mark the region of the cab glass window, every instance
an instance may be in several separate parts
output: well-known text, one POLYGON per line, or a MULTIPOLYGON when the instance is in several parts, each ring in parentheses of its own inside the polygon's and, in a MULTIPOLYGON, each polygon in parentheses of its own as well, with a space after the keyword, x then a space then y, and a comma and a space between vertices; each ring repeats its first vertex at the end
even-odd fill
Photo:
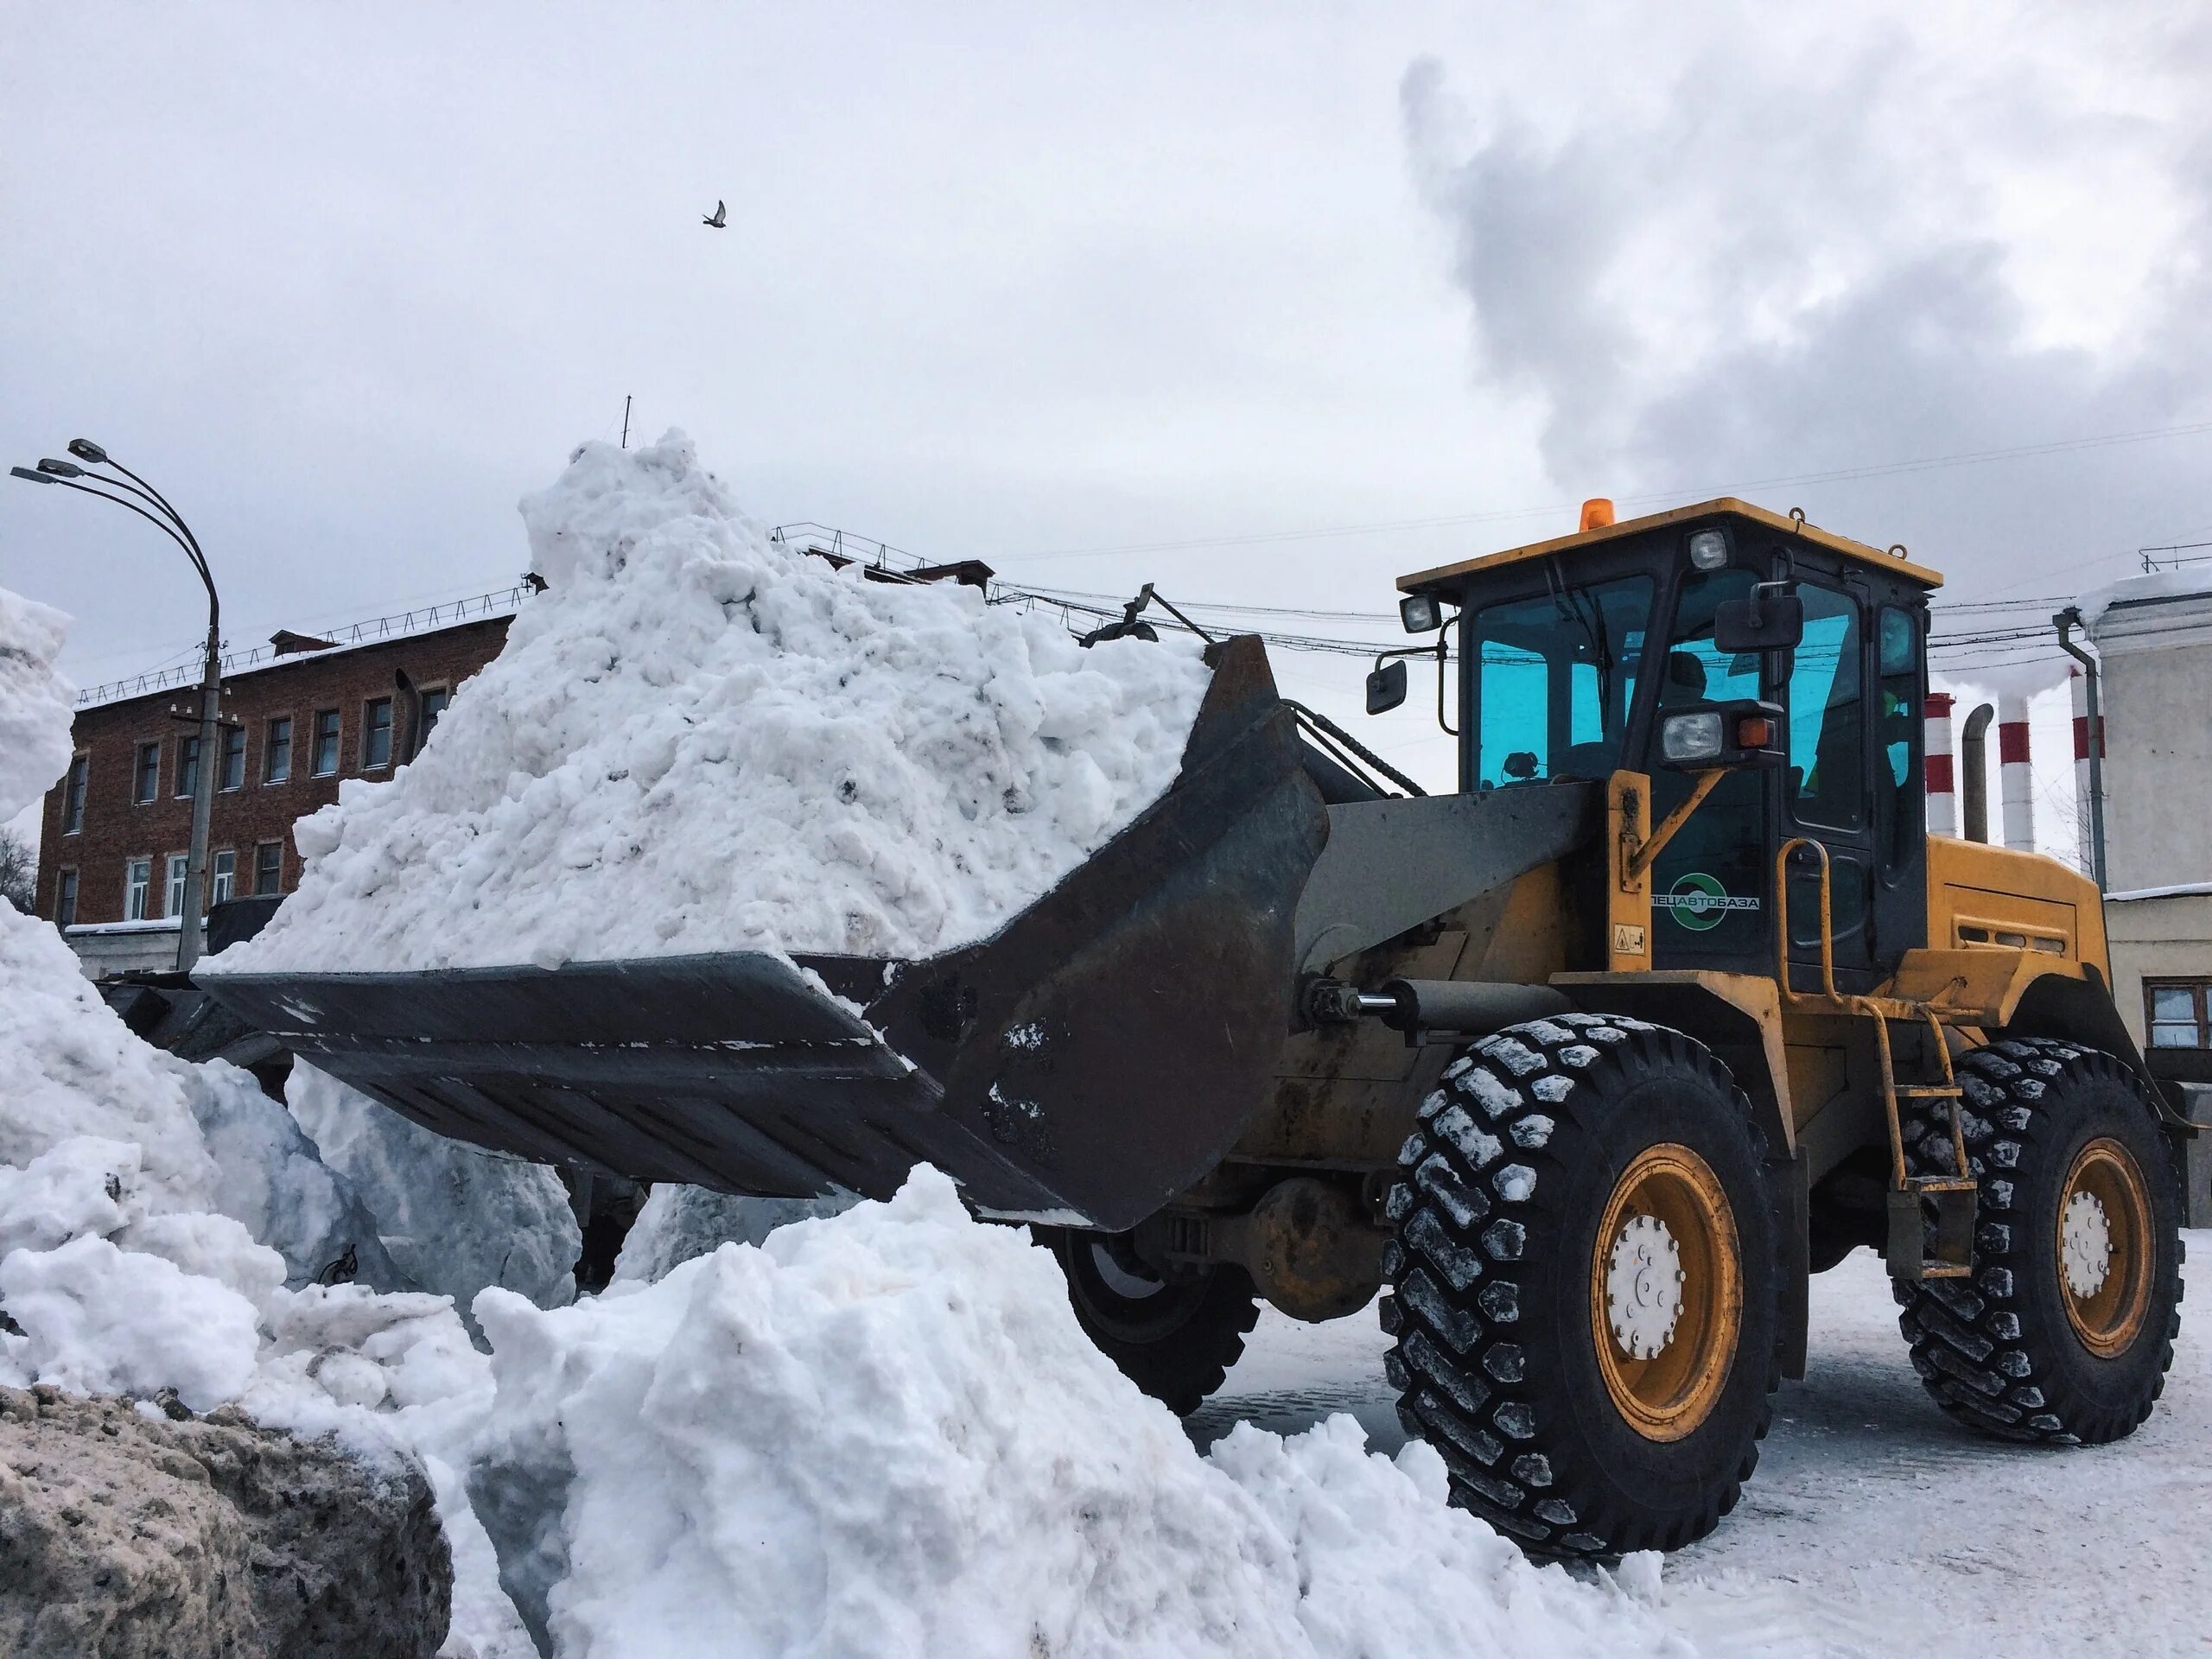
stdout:
POLYGON ((1763 659, 1759 652, 1731 653, 1718 652, 1713 642, 1715 609, 1723 602, 1747 600, 1755 579, 1751 572, 1738 569, 1694 573, 1683 583, 1660 688, 1660 701, 1662 709, 1710 701, 1752 700, 1761 696, 1763 659))
POLYGON ((1789 787, 1795 817, 1800 823, 1853 830, 1865 823, 1865 703, 1862 693, 1860 606, 1846 594, 1804 582, 1798 587, 1804 610, 1803 635, 1794 654, 1789 685, 1788 747, 1789 787))
POLYGON ((1473 786, 1478 790, 1566 779, 1602 780, 1617 769, 1653 600, 1654 583, 1645 576, 1573 587, 1561 586, 1537 597, 1489 607, 1476 613, 1465 638, 1476 661, 1473 786))
POLYGON ((1879 754, 1876 772, 1876 830, 1884 861, 1891 869, 1907 864, 1920 839, 1923 798, 1921 779, 1922 715, 1920 619, 1914 612, 1888 605, 1878 611, 1878 694, 1876 702, 1876 741, 1879 754))

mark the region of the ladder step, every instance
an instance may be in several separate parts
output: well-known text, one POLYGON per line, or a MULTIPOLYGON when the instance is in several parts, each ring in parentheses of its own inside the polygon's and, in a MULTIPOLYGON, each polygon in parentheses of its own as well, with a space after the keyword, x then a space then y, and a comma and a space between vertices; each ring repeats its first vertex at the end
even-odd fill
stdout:
POLYGON ((1900 1097, 1930 1098, 1961 1098, 1964 1091, 1959 1085, 1925 1085, 1899 1086, 1894 1092, 1900 1097))
POLYGON ((1931 1258, 1922 1261, 1918 1277, 1923 1281, 1933 1279, 1960 1279, 1970 1277, 1973 1270, 1971 1265, 1950 1262, 1931 1258))
POLYGON ((1938 1175, 1908 1177, 1905 1190, 1916 1194, 1973 1192, 1978 1189, 1978 1182, 1972 1177, 1938 1175))

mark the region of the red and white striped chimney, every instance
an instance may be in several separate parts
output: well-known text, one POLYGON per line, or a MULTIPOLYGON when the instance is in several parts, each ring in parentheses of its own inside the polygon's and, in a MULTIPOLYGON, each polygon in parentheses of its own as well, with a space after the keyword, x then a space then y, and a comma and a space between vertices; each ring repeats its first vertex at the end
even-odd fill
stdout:
POLYGON ((1999 739, 2003 842, 2009 849, 2032 852, 2035 847, 2028 699, 2017 692, 2000 695, 1999 708, 1999 739))
POLYGON ((2075 811, 2082 869, 2086 872, 2095 871, 2092 810, 2091 732, 2088 705, 2088 681, 2078 668, 2069 670, 2069 687, 2071 697, 2075 787, 2075 811))
POLYGON ((1930 692, 1924 702, 1924 765, 1928 832, 1956 836, 1959 830, 1956 803, 1952 715, 1955 698, 1950 693, 1930 692))

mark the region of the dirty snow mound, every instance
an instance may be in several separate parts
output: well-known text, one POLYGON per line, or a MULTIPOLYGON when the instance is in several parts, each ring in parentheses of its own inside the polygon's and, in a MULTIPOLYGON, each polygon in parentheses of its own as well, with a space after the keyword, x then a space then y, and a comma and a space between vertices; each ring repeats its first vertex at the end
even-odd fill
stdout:
POLYGON ((550 1313, 488 1290, 475 1308, 492 1342, 498 1395, 469 1481, 518 1606, 569 1659, 648 1655, 1091 1656, 1329 1656, 1637 1655, 1687 1651, 1645 1608, 1613 1589, 1536 1567, 1479 1520, 1447 1506, 1441 1460, 1417 1444, 1394 1462, 1368 1454, 1349 1419, 1288 1440, 1245 1427, 1202 1459, 1172 1414, 1136 1391, 1080 1332, 1056 1262, 1018 1232, 970 1221, 946 1177, 923 1168, 894 1200, 777 1230, 760 1247, 727 1246, 661 1279, 550 1313))
POLYGON ((299 1061, 286 1083, 287 1103, 326 1164, 341 1176, 373 1218, 382 1245, 408 1285, 452 1298, 462 1307, 487 1285, 512 1290, 544 1306, 572 1300, 582 1235, 565 1188, 553 1169, 498 1154, 425 1130, 338 1080, 299 1061))
POLYGON ((675 432, 635 452, 588 443, 554 486, 521 503, 534 558, 550 588, 522 607, 499 658, 462 688, 422 755, 387 783, 346 782, 338 802, 296 826, 306 868, 299 890, 257 938, 221 953, 218 970, 396 969, 657 956, 741 949, 918 957, 982 938, 1055 883, 1166 789, 1209 678, 1193 645, 1124 640, 1080 650, 1055 618, 992 605, 965 586, 886 584, 770 543, 675 432))
POLYGON ((760 1244, 773 1230, 801 1220, 841 1213, 855 1201, 849 1197, 796 1199, 735 1196, 700 1186, 675 1183, 656 1184, 626 1236, 613 1273, 614 1281, 655 1281, 682 1262, 710 1253, 724 1243, 760 1244))

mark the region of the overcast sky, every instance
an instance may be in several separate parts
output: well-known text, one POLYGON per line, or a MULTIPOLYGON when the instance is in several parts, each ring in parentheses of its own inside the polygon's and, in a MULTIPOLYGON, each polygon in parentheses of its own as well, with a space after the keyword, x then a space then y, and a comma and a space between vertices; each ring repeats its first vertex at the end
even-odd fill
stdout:
MULTIPOLYGON (((525 563, 515 504, 585 438, 681 426, 764 521, 817 520, 1055 588, 1381 612, 1396 573, 1565 530, 1586 494, 1649 507, 1732 489, 1949 571, 1952 600, 2061 596, 2130 572, 2139 546, 2212 538, 2212 281, 2203 257, 2212 188, 2212 28, 2198 6, 1595 6, 643 7, 386 3, 374 7, 57 8, 0 46, 0 460, 23 464, 89 435, 158 483, 191 518, 218 569, 234 644, 507 584, 525 563), (2040 454, 1821 481, 1777 482, 2031 446, 2040 454)), ((78 617, 65 666, 89 683, 189 653, 202 613, 183 561, 140 523, 84 499, 0 479, 0 581, 78 617)), ((1448 777, 1449 749, 1412 709, 1363 729, 1424 776, 1448 777)), ((1362 662, 1280 658, 1290 690, 1351 710, 1362 662)))

